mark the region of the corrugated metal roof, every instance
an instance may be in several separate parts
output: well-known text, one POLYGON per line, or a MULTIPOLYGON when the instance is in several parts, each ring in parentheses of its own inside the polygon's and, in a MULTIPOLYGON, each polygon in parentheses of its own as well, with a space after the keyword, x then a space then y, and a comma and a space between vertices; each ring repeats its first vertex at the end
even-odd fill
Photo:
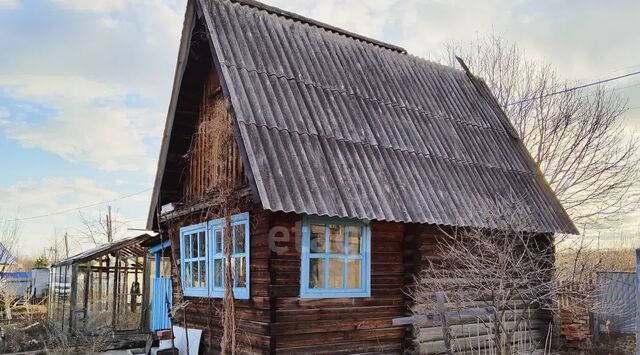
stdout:
POLYGON ((158 234, 150 231, 145 233, 127 236, 121 239, 109 243, 105 243, 67 258, 58 262, 53 265, 54 267, 75 264, 85 262, 105 255, 117 250, 120 250, 130 246, 142 243, 156 236, 158 234))
POLYGON ((532 228, 540 232, 575 232, 575 228, 519 141, 506 130, 504 113, 493 105, 465 72, 423 60, 392 47, 296 17, 252 1, 200 0, 201 6, 232 106, 258 194, 264 208, 270 210, 365 219, 487 227, 485 211, 498 197, 515 193, 526 201, 528 210, 535 215, 532 228))

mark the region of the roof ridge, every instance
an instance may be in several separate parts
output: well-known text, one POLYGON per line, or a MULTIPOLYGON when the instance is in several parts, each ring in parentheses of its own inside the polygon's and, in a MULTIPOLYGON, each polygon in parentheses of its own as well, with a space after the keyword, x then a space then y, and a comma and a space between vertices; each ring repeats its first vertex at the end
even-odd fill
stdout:
POLYGON ((524 171, 496 166, 492 166, 484 163, 472 162, 462 159, 448 157, 442 156, 438 154, 421 152, 414 149, 397 148, 380 144, 373 144, 369 142, 360 140, 351 140, 337 137, 333 135, 323 135, 316 133, 306 132, 262 124, 241 120, 240 123, 270 130, 275 130, 279 132, 286 132, 299 135, 315 136, 339 142, 343 142, 365 146, 382 148, 392 150, 397 152, 413 154, 424 157, 431 157, 440 161, 458 163, 463 165, 480 167, 489 169, 498 170, 509 173, 513 173, 525 176, 533 177, 537 176, 536 172, 530 171, 524 171))
POLYGON ((253 0, 229 0, 230 2, 256 8, 278 16, 280 16, 304 23, 346 36, 384 48, 405 54, 407 54, 407 52, 404 48, 359 34, 307 17, 285 10, 272 6, 253 0))

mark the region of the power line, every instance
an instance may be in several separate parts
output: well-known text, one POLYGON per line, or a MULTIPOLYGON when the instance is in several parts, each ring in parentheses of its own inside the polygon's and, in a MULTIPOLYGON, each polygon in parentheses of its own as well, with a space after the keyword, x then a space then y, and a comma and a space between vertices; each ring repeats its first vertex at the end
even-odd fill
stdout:
POLYGON ((600 80, 586 84, 581 85, 546 94, 532 98, 525 99, 507 104, 506 106, 509 106, 526 102, 551 96, 568 92, 573 91, 584 88, 609 82, 636 75, 640 74, 640 71, 637 71, 606 79, 600 80))
POLYGON ((58 215, 64 214, 75 211, 97 206, 104 204, 113 202, 129 198, 133 196, 138 195, 151 190, 151 187, 143 190, 129 194, 118 197, 110 200, 107 200, 87 205, 71 208, 47 214, 33 216, 13 219, 12 221, 16 222, 36 219, 48 217, 58 215))

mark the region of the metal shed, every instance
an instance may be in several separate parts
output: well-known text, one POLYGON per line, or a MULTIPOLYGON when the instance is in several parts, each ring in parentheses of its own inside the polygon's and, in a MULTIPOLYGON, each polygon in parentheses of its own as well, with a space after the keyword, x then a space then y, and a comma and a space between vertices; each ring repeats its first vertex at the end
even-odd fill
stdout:
POLYGON ((120 332, 127 331, 144 331, 148 329, 149 279, 151 265, 148 261, 148 250, 141 244, 157 234, 149 232, 101 245, 61 261, 51 267, 49 305, 49 319, 62 331, 69 333, 92 333, 108 331, 120 332))

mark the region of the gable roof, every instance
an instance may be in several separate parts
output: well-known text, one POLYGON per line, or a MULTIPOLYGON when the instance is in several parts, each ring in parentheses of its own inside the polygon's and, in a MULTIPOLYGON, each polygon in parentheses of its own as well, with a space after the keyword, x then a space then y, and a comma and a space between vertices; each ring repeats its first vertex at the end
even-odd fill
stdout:
MULTIPOLYGON (((468 73, 411 56, 401 48, 373 40, 249 0, 196 0, 195 5, 210 35, 213 57, 226 96, 230 101, 237 127, 237 141, 245 156, 249 178, 263 207, 268 210, 374 220, 488 227, 484 212, 498 197, 516 193, 534 216, 531 229, 538 232, 576 232, 575 228, 484 83, 468 73)), ((163 167, 159 166, 160 182, 163 167)))

